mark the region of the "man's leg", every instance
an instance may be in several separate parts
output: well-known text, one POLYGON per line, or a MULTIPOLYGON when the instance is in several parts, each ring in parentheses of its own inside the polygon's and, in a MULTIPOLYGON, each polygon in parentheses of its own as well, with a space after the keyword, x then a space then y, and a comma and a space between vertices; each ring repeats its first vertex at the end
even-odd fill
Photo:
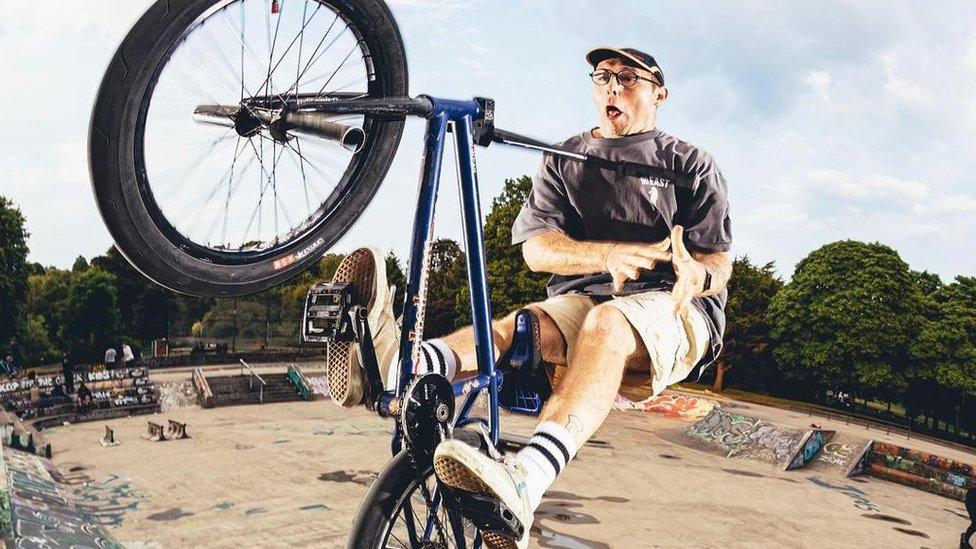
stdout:
POLYGON ((617 395, 624 372, 628 365, 649 361, 649 355, 640 336, 633 328, 625 316, 615 307, 605 304, 596 307, 587 315, 578 339, 575 355, 562 383, 557 387, 540 415, 540 421, 550 421, 564 425, 572 432, 578 447, 587 441, 605 420, 617 395))
MULTIPOLYGON (((524 307, 535 313, 540 323, 540 344, 544 360, 552 364, 565 365, 586 314, 593 308, 594 304, 590 298, 576 293, 554 297, 542 302, 534 303, 524 307)), ((426 340, 421 344, 420 364, 415 365, 415 372, 419 374, 434 372, 444 373, 449 379, 469 377, 478 371, 473 327, 468 326, 442 338, 426 340)), ((494 321, 492 325, 496 359, 509 350, 515 323, 516 311, 499 320, 494 321)), ((389 364, 388 380, 394 380, 398 366, 395 359, 389 364)))
MULTIPOLYGON (((540 344, 544 360, 551 363, 564 364, 566 360, 566 342, 558 326, 539 304, 532 304, 525 307, 537 315, 540 325, 540 344)), ((473 326, 467 326, 443 338, 444 342, 453 350, 459 362, 459 373, 471 374, 478 370, 473 326)), ((516 311, 498 320, 493 321, 492 325, 496 359, 507 351, 511 345, 511 339, 514 329, 516 311)))

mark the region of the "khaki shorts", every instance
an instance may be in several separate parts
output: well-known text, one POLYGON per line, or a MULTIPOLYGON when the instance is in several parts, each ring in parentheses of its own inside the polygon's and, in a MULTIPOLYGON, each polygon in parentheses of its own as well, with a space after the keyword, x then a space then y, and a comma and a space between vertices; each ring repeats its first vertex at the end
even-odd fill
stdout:
MULTIPOLYGON (((697 363, 701 360, 710 344, 710 335, 703 313, 690 306, 686 320, 672 313, 674 302, 669 292, 661 291, 651 291, 643 293, 614 298, 605 303, 618 309, 641 337, 651 359, 650 370, 650 396, 660 394, 667 386, 685 379, 697 363)), ((553 297, 543 302, 534 304, 551 318, 560 330, 567 344, 566 354, 568 361, 572 363, 576 340, 587 314, 597 304, 584 294, 572 293, 553 297)))

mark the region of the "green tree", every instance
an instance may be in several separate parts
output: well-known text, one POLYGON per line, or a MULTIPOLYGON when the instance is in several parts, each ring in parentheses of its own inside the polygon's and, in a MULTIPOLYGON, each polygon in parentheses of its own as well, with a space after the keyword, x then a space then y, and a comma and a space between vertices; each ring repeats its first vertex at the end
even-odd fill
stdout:
POLYGON ((391 249, 385 257, 388 283, 395 286, 395 293, 393 303, 394 314, 398 319, 402 314, 406 284, 406 276, 400 260, 391 249))
POLYGON ((776 276, 774 263, 770 262, 760 266, 752 263, 747 256, 733 260, 733 271, 728 286, 729 295, 726 307, 727 323, 724 338, 724 349, 716 364, 714 390, 721 393, 726 372, 735 367, 735 378, 730 380, 732 385, 746 389, 768 392, 771 385, 776 383, 777 372, 770 345, 770 327, 766 318, 766 311, 772 299, 783 285, 782 280, 776 276))
POLYGON ((151 340, 166 337, 169 333, 171 312, 175 307, 174 299, 177 294, 151 281, 135 269, 113 245, 104 255, 93 257, 89 264, 113 275, 117 292, 117 300, 121 319, 120 331, 127 336, 136 339, 147 345, 151 340))
POLYGON ((86 270, 90 267, 89 263, 83 256, 79 255, 73 263, 71 270, 73 272, 82 272, 86 270))
POLYGON ((25 221, 19 209, 5 197, 0 196, 0 352, 6 352, 9 345, 16 340, 21 322, 22 309, 26 297, 29 268, 27 261, 28 249, 27 242, 28 234, 24 227, 25 221))
POLYGON ((959 433, 963 407, 968 399, 976 398, 976 277, 966 277, 960 276, 952 283, 937 289, 932 295, 935 305, 933 314, 926 320, 911 349, 914 361, 918 366, 918 377, 936 384, 943 394, 943 402, 951 403, 954 414, 955 433, 959 433))
POLYGON ((430 252, 427 304, 424 329, 424 337, 427 339, 444 336, 452 332, 456 324, 456 305, 461 288, 466 287, 465 257, 458 243, 452 239, 440 238, 432 242, 430 252))
POLYGON ((919 294, 908 268, 895 251, 879 243, 866 243, 848 240, 831 243, 812 252, 798 264, 792 279, 774 297, 767 312, 774 346, 774 355, 786 378, 803 384, 794 385, 800 395, 809 398, 824 390, 843 391, 859 396, 891 399, 902 394, 906 386, 904 372, 907 367, 908 346, 920 321, 918 308, 919 294))
MULTIPOLYGON (((530 271, 523 260, 520 246, 511 245, 511 228, 532 187, 532 179, 526 175, 515 179, 506 179, 502 193, 493 200, 491 209, 485 219, 484 240, 493 316, 500 317, 528 303, 544 300, 546 296, 545 288, 548 275, 530 271)), ((469 289, 464 285, 456 300, 458 326, 470 324, 471 320, 469 289)))
POLYGON ((24 321, 20 330, 21 335, 20 348, 23 355, 23 363, 28 364, 47 364, 56 361, 59 355, 57 347, 53 345, 49 337, 49 333, 43 316, 29 314, 24 316, 24 321))
POLYGON ((98 268, 90 268, 82 272, 73 274, 71 283, 65 305, 65 314, 63 330, 73 357, 78 360, 99 360, 103 349, 110 345, 116 345, 120 336, 120 318, 117 301, 117 293, 114 276, 98 268))
POLYGON ((26 303, 26 313, 30 316, 41 316, 48 332, 48 340, 57 343, 62 341, 63 335, 62 327, 65 314, 65 305, 71 283, 71 271, 59 269, 51 267, 40 274, 33 274, 28 279, 28 287, 26 303))

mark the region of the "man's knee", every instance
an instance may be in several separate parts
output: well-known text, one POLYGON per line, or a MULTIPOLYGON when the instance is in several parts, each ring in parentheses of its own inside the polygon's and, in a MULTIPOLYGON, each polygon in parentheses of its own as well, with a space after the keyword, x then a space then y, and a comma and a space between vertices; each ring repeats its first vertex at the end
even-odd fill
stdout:
POLYGON ((608 346, 608 350, 614 350, 628 355, 634 352, 636 345, 636 334, 626 316, 617 308, 607 304, 601 304, 590 310, 585 318, 580 331, 579 339, 580 343, 600 344, 613 343, 608 346))

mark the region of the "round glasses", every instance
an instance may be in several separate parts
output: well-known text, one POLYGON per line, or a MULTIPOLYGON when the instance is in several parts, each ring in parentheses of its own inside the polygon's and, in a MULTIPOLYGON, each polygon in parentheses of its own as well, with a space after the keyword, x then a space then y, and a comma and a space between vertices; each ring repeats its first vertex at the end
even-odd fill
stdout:
POLYGON ((634 71, 629 69, 625 69, 618 72, 614 72, 607 69, 600 69, 590 73, 592 81, 598 85, 605 85, 609 83, 612 78, 616 78, 618 84, 624 87, 631 87, 636 84, 639 80, 644 80, 659 85, 656 80, 643 77, 639 75, 634 71))

